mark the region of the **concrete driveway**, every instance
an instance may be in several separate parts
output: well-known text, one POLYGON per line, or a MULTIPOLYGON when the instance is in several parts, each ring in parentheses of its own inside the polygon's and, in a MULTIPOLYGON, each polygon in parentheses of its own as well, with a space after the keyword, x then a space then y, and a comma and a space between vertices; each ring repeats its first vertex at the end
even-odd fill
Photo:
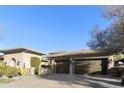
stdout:
POLYGON ((75 76, 68 75, 62 74, 64 75, 60 74, 56 74, 58 75, 50 75, 45 77, 29 76, 23 76, 22 79, 8 83, 9 84, 0 84, 0 87, 5 88, 114 88, 123 87, 120 84, 121 80, 117 79, 113 79, 102 77, 96 77, 83 75, 75 76))

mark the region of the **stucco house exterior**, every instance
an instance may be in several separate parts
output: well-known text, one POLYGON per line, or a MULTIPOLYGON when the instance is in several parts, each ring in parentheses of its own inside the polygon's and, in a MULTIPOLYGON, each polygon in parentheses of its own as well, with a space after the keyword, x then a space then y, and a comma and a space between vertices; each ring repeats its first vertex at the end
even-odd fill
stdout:
POLYGON ((40 65, 39 66, 39 75, 42 74, 46 73, 47 75, 47 72, 57 74, 71 74, 71 75, 75 74, 79 74, 92 73, 100 71, 103 75, 107 74, 108 69, 109 69, 114 66, 113 53, 111 52, 105 51, 107 52, 97 52, 93 50, 88 50, 70 51, 65 51, 59 52, 49 53, 46 55, 38 51, 26 48, 13 48, 9 49, 4 49, 0 50, 1 53, 3 53, 3 57, 2 58, 4 62, 7 66, 23 68, 31 69, 31 58, 34 57, 38 57, 41 61, 40 65), (81 70, 82 69, 84 70, 81 70))
POLYGON ((30 64, 31 58, 32 57, 38 57, 41 61, 41 55, 45 55, 44 54, 38 51, 26 48, 12 48, 10 49, 6 49, 0 50, 0 52, 2 52, 4 54, 3 59, 5 64, 12 67, 29 68, 28 69, 32 68, 31 67, 31 62, 30 64))

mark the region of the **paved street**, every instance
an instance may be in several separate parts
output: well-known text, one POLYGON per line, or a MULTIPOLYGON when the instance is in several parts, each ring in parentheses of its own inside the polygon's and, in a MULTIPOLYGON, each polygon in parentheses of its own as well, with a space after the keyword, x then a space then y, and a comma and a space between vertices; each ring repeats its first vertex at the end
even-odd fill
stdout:
POLYGON ((120 84, 120 80, 116 79, 105 78, 104 76, 104 78, 100 77, 83 76, 75 76, 65 75, 59 74, 57 75, 50 75, 45 77, 29 76, 25 76, 20 79, 20 80, 9 82, 11 83, 5 84, 0 84, 0 87, 7 88, 114 88, 123 87, 120 84))

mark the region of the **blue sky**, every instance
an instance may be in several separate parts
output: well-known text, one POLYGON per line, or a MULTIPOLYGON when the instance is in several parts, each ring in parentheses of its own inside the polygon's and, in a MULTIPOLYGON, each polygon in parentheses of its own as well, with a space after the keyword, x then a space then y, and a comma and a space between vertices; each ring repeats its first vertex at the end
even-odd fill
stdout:
POLYGON ((0 6, 0 27, 3 31, 2 32, 2 39, 0 42, 0 48, 8 48, 21 47, 25 47, 39 50, 43 52, 50 52, 64 50, 72 50, 87 49, 87 42, 88 42, 90 38, 89 33, 94 25, 99 24, 103 28, 107 26, 108 25, 108 21, 101 17, 100 9, 104 6, 0 6))

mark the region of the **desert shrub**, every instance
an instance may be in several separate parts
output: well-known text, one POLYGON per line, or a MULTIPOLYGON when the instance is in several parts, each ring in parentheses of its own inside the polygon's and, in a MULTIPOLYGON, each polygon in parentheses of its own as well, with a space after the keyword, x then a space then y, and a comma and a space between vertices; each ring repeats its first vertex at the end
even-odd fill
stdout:
POLYGON ((18 70, 16 67, 10 67, 7 69, 6 76, 9 77, 14 77, 19 75, 18 70))
POLYGON ((4 64, 3 60, 0 60, 0 66, 4 66, 4 64))
POLYGON ((3 77, 1 76, 6 75, 8 67, 9 66, 0 66, 0 77, 3 77))
POLYGON ((109 70, 109 72, 110 74, 115 77, 121 77, 124 73, 124 66, 116 66, 112 68, 109 70))
POLYGON ((37 57, 31 57, 31 67, 34 67, 35 69, 35 74, 38 74, 40 62, 41 62, 39 58, 37 57))
POLYGON ((7 73, 9 66, 0 66, 0 72, 4 74, 5 75, 7 73))
POLYGON ((12 77, 20 75, 18 73, 18 71, 16 67, 3 66, 0 66, 0 74, 1 76, 6 75, 8 77, 12 77))
POLYGON ((28 69, 26 68, 18 68, 19 75, 26 75, 28 71, 28 69))
POLYGON ((4 74, 1 70, 0 72, 0 76, 1 78, 4 74))

